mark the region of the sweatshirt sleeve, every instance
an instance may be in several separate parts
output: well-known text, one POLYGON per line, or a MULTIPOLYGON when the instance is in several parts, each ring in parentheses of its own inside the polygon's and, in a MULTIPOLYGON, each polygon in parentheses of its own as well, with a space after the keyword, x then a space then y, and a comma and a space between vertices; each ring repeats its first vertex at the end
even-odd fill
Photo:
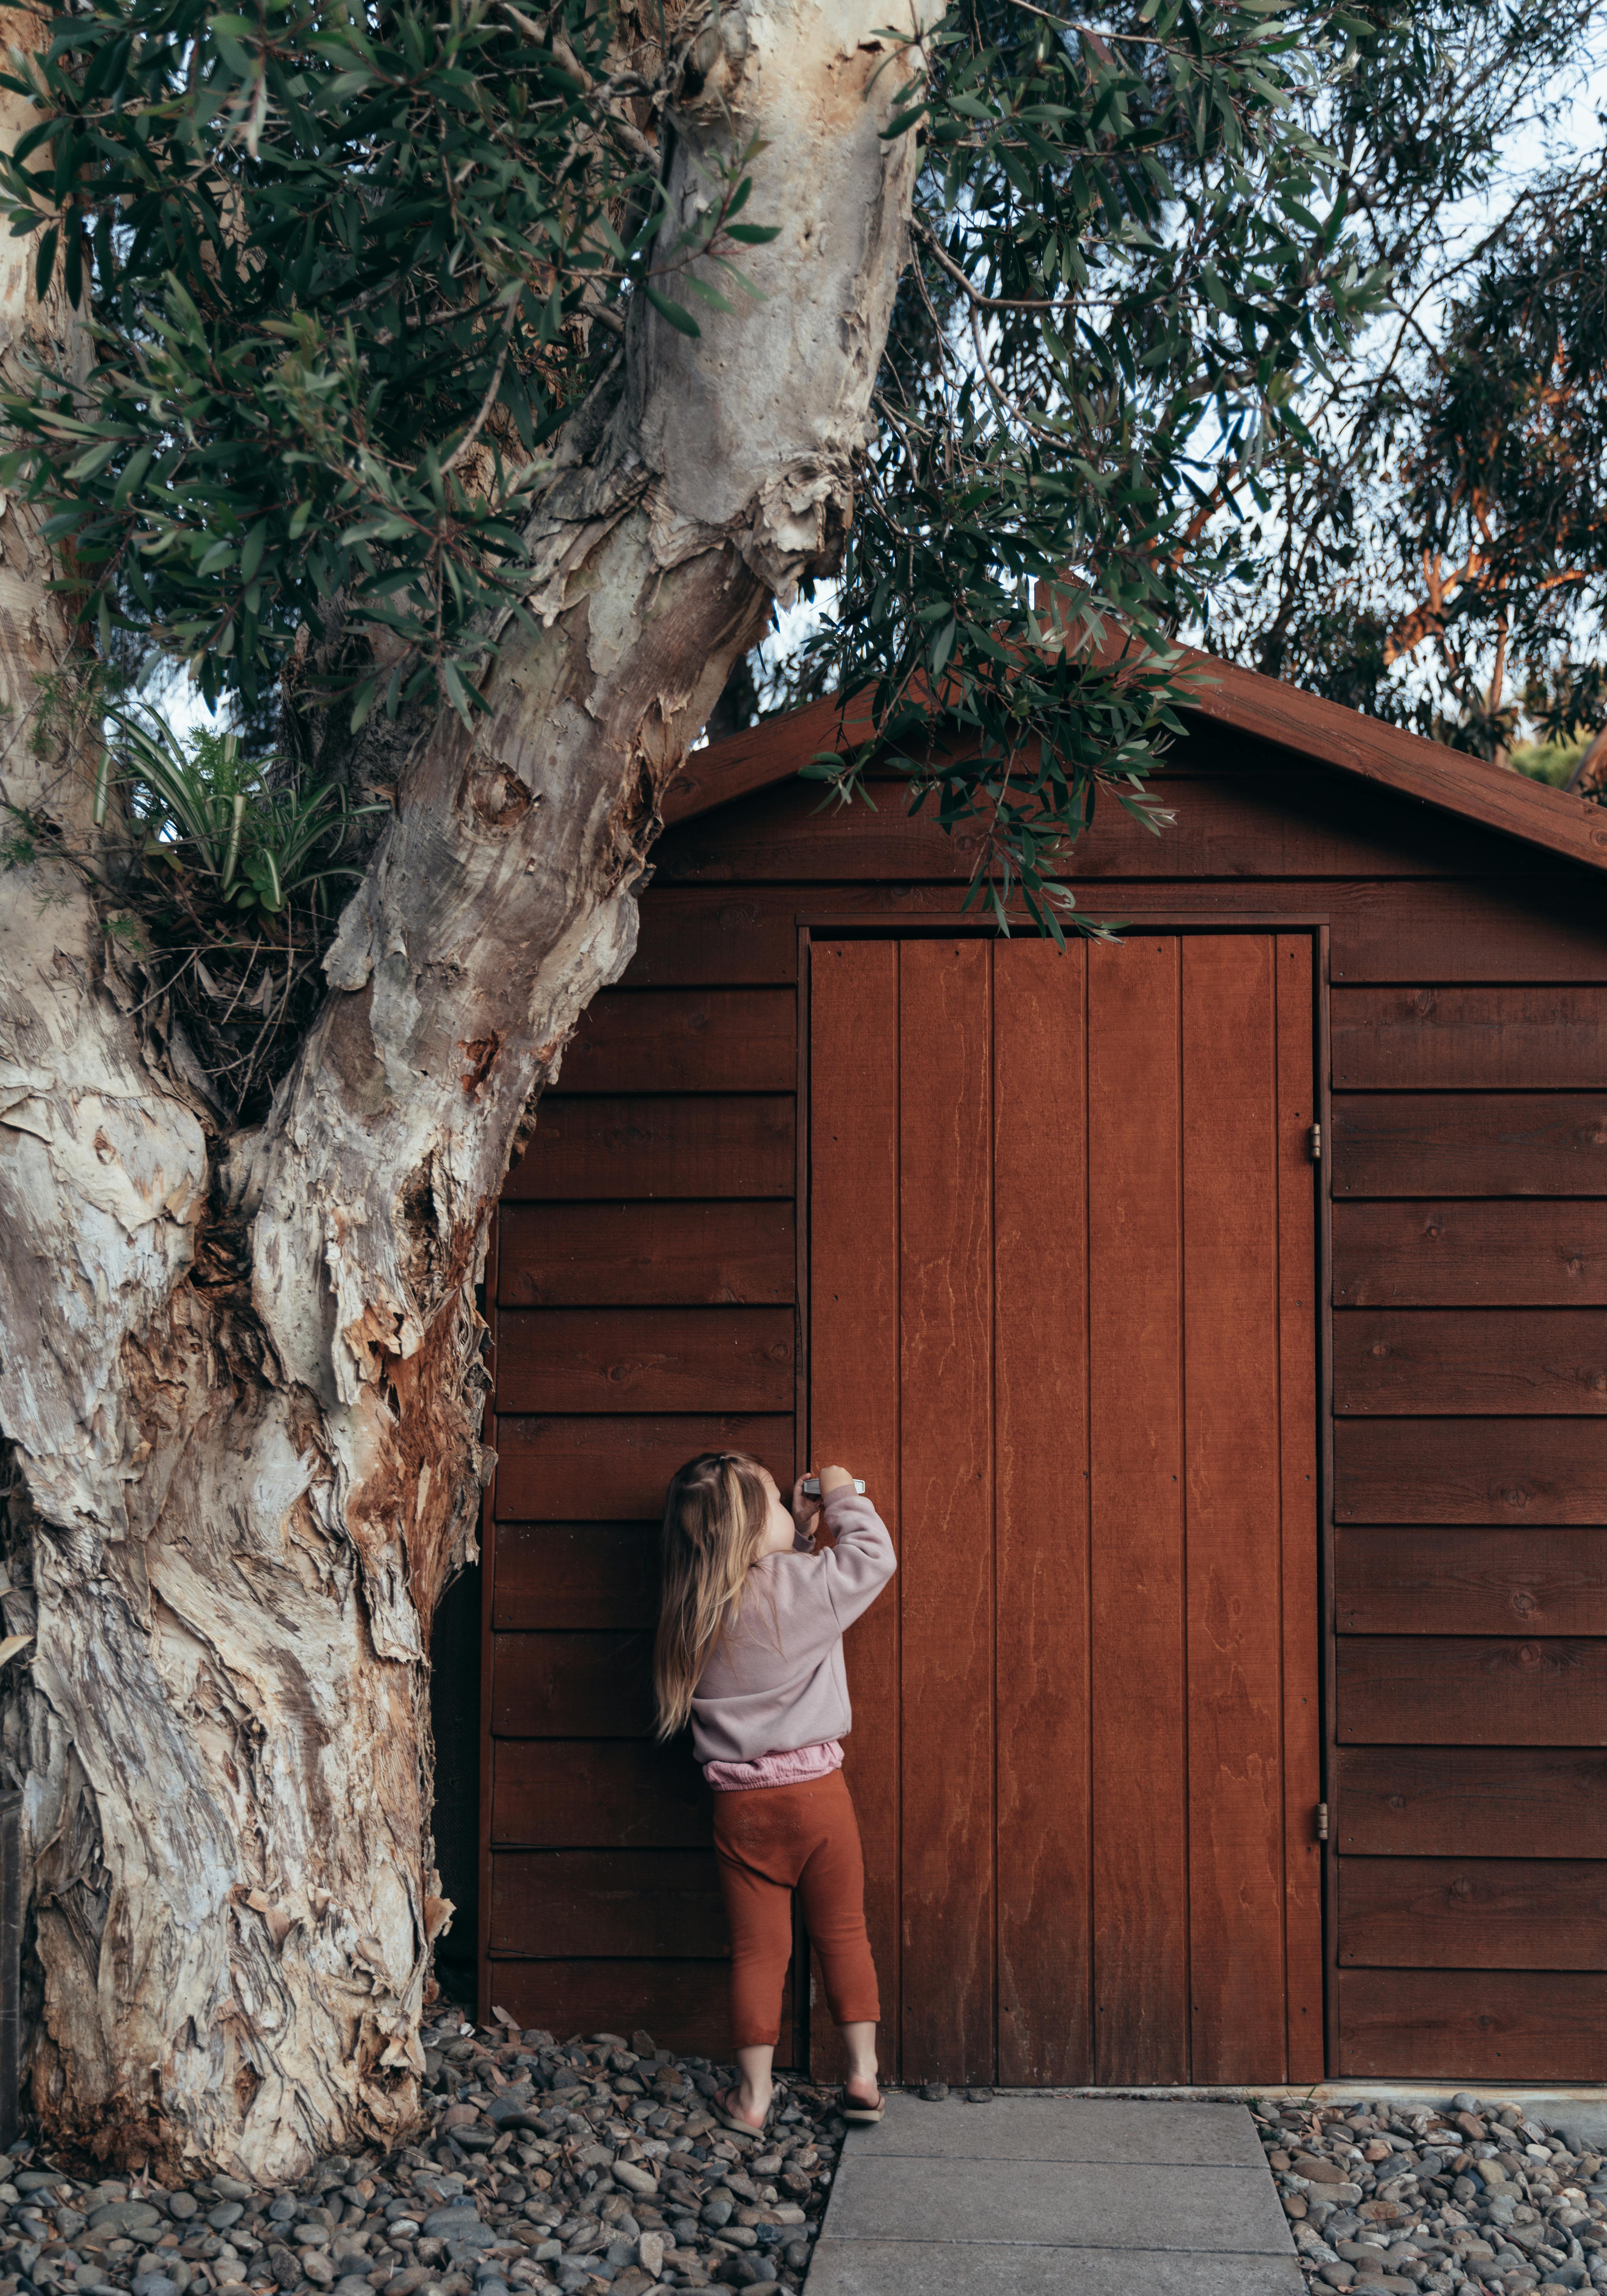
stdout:
POLYGON ((835 1546, 821 1554, 827 1595, 839 1628, 845 1630, 866 1609, 894 1574, 898 1564, 890 1536, 871 1501, 847 1488, 832 1494, 824 1502, 822 1510, 835 1538, 835 1546))

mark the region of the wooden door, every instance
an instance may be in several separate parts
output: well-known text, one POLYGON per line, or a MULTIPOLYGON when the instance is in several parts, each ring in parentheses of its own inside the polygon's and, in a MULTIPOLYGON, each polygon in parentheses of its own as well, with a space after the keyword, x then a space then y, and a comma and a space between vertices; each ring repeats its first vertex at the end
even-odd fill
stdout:
MULTIPOLYGON (((1312 943, 1308 935, 1133 933, 1121 947, 1070 947, 964 939, 817 941, 810 956, 809 1454, 865 1473, 900 1547, 899 1577, 848 1639, 855 1723, 848 1762, 866 1849, 870 1921, 883 1994, 884 2063, 900 2079, 1033 2085, 1308 2080, 1323 2075, 1319 1759, 1312 943)), ((823 2005, 814 2022, 817 2068, 836 2062, 823 2005)))

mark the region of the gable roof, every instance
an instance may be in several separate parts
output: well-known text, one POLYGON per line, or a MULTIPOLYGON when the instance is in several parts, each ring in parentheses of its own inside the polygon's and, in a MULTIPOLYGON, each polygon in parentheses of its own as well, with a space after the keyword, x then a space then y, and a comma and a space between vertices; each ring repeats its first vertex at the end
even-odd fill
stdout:
MULTIPOLYGON (((1306 758, 1567 859, 1607 871, 1607 808, 1400 730, 1254 671, 1201 652, 1189 652, 1183 660, 1201 680, 1188 713, 1295 750, 1306 758)), ((666 824, 672 826, 744 794, 789 778, 821 751, 842 752, 872 732, 868 689, 841 710, 837 696, 828 697, 689 753, 662 802, 666 824)))

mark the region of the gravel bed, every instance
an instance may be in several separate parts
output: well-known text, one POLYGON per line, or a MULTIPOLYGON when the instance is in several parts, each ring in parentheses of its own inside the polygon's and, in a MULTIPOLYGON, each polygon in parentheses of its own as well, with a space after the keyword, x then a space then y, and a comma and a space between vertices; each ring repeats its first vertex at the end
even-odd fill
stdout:
POLYGON ((1464 2091, 1435 2110, 1402 2114, 1385 2104, 1347 2106, 1251 2105, 1311 2290, 1408 2291, 1545 2292, 1607 2287, 1607 2177, 1602 2155, 1580 2149, 1513 2103, 1482 2100, 1464 2091))
POLYGON ((170 2190, 143 2175, 109 2177, 64 2154, 23 2145, 0 2159, 0 2296, 522 2296, 527 2290, 637 2296, 655 2288, 734 2287, 768 2296, 800 2286, 844 2135, 836 2091, 782 2082, 766 2136, 750 2140, 721 2129, 706 2107, 709 2095, 732 2079, 731 2069, 660 2050, 646 2033, 558 2041, 547 2031, 473 2028, 460 2013, 437 2014, 424 2032, 428 2126, 417 2143, 386 2155, 332 2156, 297 2188, 258 2189, 223 2175, 170 2190))

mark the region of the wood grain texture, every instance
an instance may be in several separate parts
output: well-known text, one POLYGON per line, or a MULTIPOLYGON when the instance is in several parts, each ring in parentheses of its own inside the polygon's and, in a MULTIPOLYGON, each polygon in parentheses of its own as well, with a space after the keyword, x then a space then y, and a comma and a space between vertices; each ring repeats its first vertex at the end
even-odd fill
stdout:
MULTIPOLYGON (((1102 880, 1093 913, 1144 920, 1171 913, 1230 924, 1247 913, 1331 921, 1331 976, 1341 983, 1398 983, 1607 981, 1607 931, 1602 926, 1599 887, 1582 874, 1521 867, 1527 857, 1511 849, 1498 856, 1499 872, 1482 882, 1390 879, 1102 880)), ((797 924, 830 916, 893 923, 947 914, 959 921, 963 885, 900 878, 819 886, 654 887, 642 904, 638 951, 625 979, 630 986, 767 985, 793 980, 797 975, 797 924)))
POLYGON ((689 1739, 664 1746, 651 1741, 503 1741, 493 1743, 492 1842, 497 1847, 626 1849, 708 1848, 711 1841, 711 1794, 692 1757, 689 1739))
POLYGON ((1531 1090, 1539 1087, 1598 1089, 1607 1069, 1607 985, 1565 984, 1333 988, 1332 1005, 1332 1081, 1335 1090, 1531 1090))
POLYGON ((1564 1748, 1390 1746, 1341 1748, 1335 1756, 1336 1847, 1346 1855, 1607 1858, 1607 1754, 1564 1748))
POLYGON ((629 988, 796 984, 799 971, 796 900, 784 895, 755 896, 718 890, 656 889, 640 905, 637 949, 623 979, 629 988))
POLYGON ((655 1522, 601 1522, 503 1523, 495 1525, 495 1587, 492 1625, 500 1631, 542 1628, 593 1629, 645 1629, 657 1626, 660 1529, 655 1522))
MULTIPOLYGON (((524 2027, 547 2027, 563 2039, 576 2033, 645 2030, 666 2050, 729 2061, 730 2036, 727 1972, 721 1964, 706 1960, 568 1959, 532 1960, 504 1958, 493 1964, 492 2000, 524 2027)), ((784 1998, 777 2068, 785 2069, 793 2026, 791 1977, 784 1998)))
POLYGON ((1333 1330, 1335 1410, 1342 1414, 1596 1415, 1607 1411, 1607 1319, 1591 1310, 1492 1308, 1475 1310, 1356 1310, 1336 1315, 1333 1330))
POLYGON ((1343 1965, 1438 1969, 1601 1970, 1607 1962, 1607 1861, 1506 1858, 1345 1858, 1340 1862, 1341 1962, 1343 1965))
POLYGON ((1269 935, 1187 939, 1181 944, 1182 1188, 1184 1312, 1191 2079, 1207 2084, 1257 2079, 1284 2062, 1283 1684, 1276 1099, 1276 944, 1269 935))
POLYGON ((687 1460, 705 1451, 741 1450, 758 1456, 781 1480, 791 1466, 794 1422, 791 1415, 661 1417, 500 1416, 496 1501, 498 1520, 520 1521, 649 1519, 660 1516, 669 1477, 687 1460))
POLYGON ((729 1944, 716 1861, 710 1850, 500 1852, 493 1860, 491 1948, 494 1954, 546 1958, 610 1956, 728 1961, 729 1944))
POLYGON ((676 1096, 599 1095, 594 1098, 553 1095, 543 1097, 532 1144, 509 1173, 504 1201, 791 1196, 794 1179, 794 1101, 782 1095, 676 1096))
POLYGON ((1443 1634, 1448 1629, 1470 1634, 1607 1636, 1607 1529, 1372 1529, 1341 1528, 1336 1535, 1336 1621, 1341 1633, 1443 1634))
POLYGON ((995 947, 994 1128, 994 1286, 996 1480, 998 2080, 1012 2087, 1083 2083, 1092 2079, 1088 1590, 1086 946, 1073 943, 1062 955, 1043 941, 995 947))
POLYGON ((1317 1172, 1308 1158, 1308 1134, 1316 1111, 1315 966, 1311 936, 1281 935, 1277 941, 1277 1153, 1283 1711, 1284 1811, 1283 1844, 1287 2012, 1287 2079, 1292 2082, 1321 2079, 1324 2070, 1323 1898, 1323 1854, 1316 1834, 1315 1807, 1322 1798, 1321 1601, 1319 1575, 1317 1324, 1317 1172))
POLYGON ((1449 1636, 1340 1636, 1336 1645, 1340 1739, 1349 1743, 1591 1747, 1607 1744, 1607 1639, 1557 1638, 1449 1636))
POLYGON ((654 1714, 651 1679, 652 1636, 646 1633, 610 1631, 534 1631, 497 1633, 493 1644, 492 1730, 498 1738, 641 1737, 652 1731, 654 1714))
POLYGON ((1431 1203, 1341 1202, 1332 1210, 1335 1306, 1600 1306, 1607 1303, 1607 1202, 1437 1201, 1431 1203))
POLYGON ((995 1937, 991 1306, 990 947, 980 940, 906 942, 900 950, 899 1079, 901 1365, 902 1923, 904 1969, 921 1977, 901 1989, 904 2079, 989 2081, 996 2061, 993 1967, 995 1937))
POLYGON ((722 1307, 718 1308, 504 1310, 498 1329, 497 1407, 511 1413, 706 1412, 791 1411, 794 1397, 794 1315, 790 1308, 722 1307))
POLYGON ((502 1241, 498 1302, 503 1308, 792 1303, 796 1293, 796 1236, 791 1202, 718 1202, 521 1205, 504 1201, 498 1216, 502 1241))
MULTIPOLYGON (((1116 807, 1103 810, 1078 844, 1073 873, 1078 882, 1180 880, 1447 878, 1498 873, 1505 856, 1499 841, 1379 798, 1357 794, 1329 775, 1296 767, 1283 775, 1255 774, 1192 780, 1172 792, 1175 818, 1162 837, 1155 837, 1116 807)), ((766 790, 666 833, 653 850, 657 884, 750 886, 925 880, 964 883, 976 864, 980 832, 968 824, 949 836, 938 826, 932 804, 913 818, 890 805, 818 811, 818 797, 807 783, 766 790)))
MULTIPOLYGON (((816 1463, 841 1463, 865 1479, 897 1546, 900 1544, 898 1249, 898 947, 890 941, 816 943, 810 951, 810 1453, 816 1463)), ((847 1742, 845 1767, 865 1854, 867 1925, 881 1990, 884 2070, 898 2078, 900 2046, 900 1577, 856 1623, 845 1639, 845 1661, 857 1725, 847 1742)), ((818 2079, 840 2079, 848 2062, 826 2015, 816 2014, 810 2028, 811 2064, 818 2079)))
POLYGON ((1332 890, 1331 974, 1335 983, 1390 982, 1400 983, 1607 981, 1607 931, 1603 929, 1599 891, 1587 873, 1525 869, 1522 857, 1513 852, 1497 879, 1406 888, 1365 882, 1332 890))
POLYGON ((796 1085, 796 993, 789 988, 645 989, 634 987, 603 992, 587 1009, 564 1053, 561 1075, 562 1093, 724 1092, 791 1092, 796 1085))
POLYGON ((1595 2082, 1607 2077, 1607 1974, 1551 1972, 1345 1970, 1338 1978, 1341 2038, 1340 2078, 1442 2079, 1459 2083, 1595 2082))
POLYGON ((1607 1194, 1607 1099, 1593 1094, 1486 1093, 1427 1094, 1400 1093, 1336 1097, 1332 1116, 1333 1185, 1336 1197, 1506 1196, 1569 1197, 1607 1194))
POLYGON ((1340 1420, 1334 1429, 1335 1521, 1380 1523, 1607 1524, 1607 1422, 1587 1419, 1425 1419, 1340 1420))
POLYGON ((1095 2079, 1100 2086, 1179 2082, 1189 2079, 1184 1559, 1180 1194, 1179 951, 1176 939, 1136 935, 1121 948, 1089 948, 1089 1215, 1093 1863, 1095 2079))

